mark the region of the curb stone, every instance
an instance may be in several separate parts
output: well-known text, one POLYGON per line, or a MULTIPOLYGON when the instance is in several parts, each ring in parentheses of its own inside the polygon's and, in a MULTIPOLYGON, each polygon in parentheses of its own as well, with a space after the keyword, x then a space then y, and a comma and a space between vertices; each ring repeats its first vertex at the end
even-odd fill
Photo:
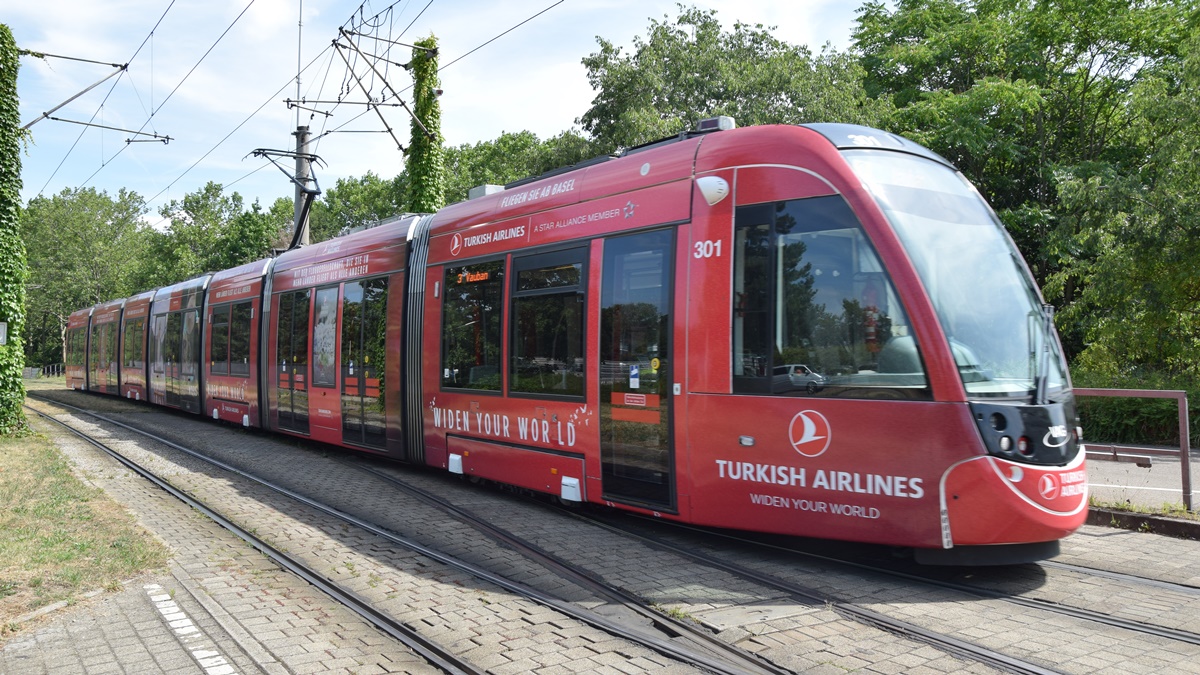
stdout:
POLYGON ((1191 540, 1200 540, 1200 522, 1176 518, 1094 507, 1090 507, 1086 524, 1122 529, 1151 532, 1162 535, 1191 540))

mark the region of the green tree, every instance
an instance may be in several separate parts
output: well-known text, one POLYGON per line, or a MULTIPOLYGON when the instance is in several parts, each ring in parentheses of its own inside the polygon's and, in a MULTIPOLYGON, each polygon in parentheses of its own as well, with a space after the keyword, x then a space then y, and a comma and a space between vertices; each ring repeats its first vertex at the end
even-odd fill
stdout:
POLYGON ((338 179, 333 187, 325 191, 320 200, 314 203, 311 213, 311 239, 314 243, 346 234, 352 230, 404 212, 405 188, 408 174, 402 174, 388 181, 369 172, 364 176, 338 179))
POLYGON ((1183 43, 1185 59, 1158 65, 1138 79, 1128 100, 1130 121, 1123 133, 1127 144, 1141 150, 1124 162, 1092 163, 1060 171, 1057 177, 1061 198, 1059 217, 1072 236, 1064 243, 1064 265, 1051 279, 1047 290, 1061 297, 1068 286, 1078 287, 1078 294, 1062 313, 1063 322, 1082 326, 1086 347, 1076 361, 1087 371, 1111 381, 1132 370, 1147 368, 1194 383, 1200 371, 1200 245, 1200 164, 1195 160, 1200 153, 1200 30, 1183 43))
POLYGON ((30 200, 21 216, 22 236, 29 254, 29 293, 26 303, 28 334, 25 354, 29 363, 59 363, 62 359, 62 341, 67 319, 71 312, 101 302, 130 295, 137 290, 133 285, 133 277, 149 237, 149 228, 140 221, 147 209, 139 194, 123 190, 115 197, 91 188, 74 188, 50 197, 36 197, 30 200))
POLYGON ((443 138, 441 134, 441 113, 438 101, 440 86, 437 76, 438 64, 437 40, 433 35, 415 43, 411 64, 411 70, 414 80, 414 101, 407 169, 407 210, 419 213, 433 213, 444 205, 446 174, 443 157, 443 138))
POLYGON ((21 168, 20 153, 21 137, 17 91, 18 52, 12 32, 6 24, 0 24, 0 322, 6 322, 7 344, 0 346, 0 434, 24 433, 29 429, 22 408, 24 402, 23 365, 24 316, 26 269, 25 249, 20 234, 20 210, 21 168))
POLYGON ((278 200, 269 212, 263 213, 257 202, 247 212, 242 196, 236 192, 226 196, 221 185, 210 181, 206 186, 195 192, 186 194, 182 201, 173 200, 159 210, 160 215, 170 221, 165 231, 152 231, 148 236, 148 251, 136 274, 135 286, 142 288, 162 287, 207 272, 226 269, 267 256, 271 248, 277 245, 283 228, 290 228, 290 222, 283 222, 283 204, 278 200))
POLYGON ((457 146, 445 149, 445 163, 447 176, 445 198, 447 203, 465 200, 471 187, 487 184, 503 185, 524 178, 538 175, 555 168, 571 165, 595 156, 594 144, 573 129, 541 142, 533 132, 503 133, 495 140, 457 146))
POLYGON ((842 122, 877 125, 887 113, 888 102, 868 97, 862 85, 862 69, 855 57, 827 48, 815 58, 807 47, 784 43, 761 25, 735 24, 732 32, 723 31, 714 11, 680 7, 680 15, 672 22, 651 20, 647 37, 634 37, 632 54, 625 54, 606 39, 598 39, 601 49, 582 60, 596 95, 589 110, 577 122, 608 149, 634 146, 693 128, 698 119, 718 115, 730 115, 742 126, 773 123, 842 122))
POLYGON ((977 185, 997 210, 1041 282, 1057 269, 1061 242, 1073 233, 1060 231, 1056 171, 1092 162, 1123 163, 1140 152, 1125 132, 1131 124, 1130 92, 1156 65, 1176 60, 1194 2, 1144 2, 1140 0, 900 0, 891 10, 882 2, 870 2, 861 9, 854 38, 865 69, 867 92, 890 100, 897 108, 887 128, 921 142, 949 159, 977 185))
POLYGON ((291 241, 289 235, 293 225, 294 215, 293 202, 291 198, 279 197, 269 210, 264 211, 257 200, 251 205, 250 209, 234 217, 229 223, 222 241, 224 266, 231 267, 263 258, 274 248, 282 248, 291 241))

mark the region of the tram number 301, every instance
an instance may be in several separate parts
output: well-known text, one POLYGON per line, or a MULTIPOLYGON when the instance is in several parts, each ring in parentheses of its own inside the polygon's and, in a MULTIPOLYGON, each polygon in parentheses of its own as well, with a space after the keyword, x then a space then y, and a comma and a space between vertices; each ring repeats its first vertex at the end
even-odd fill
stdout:
POLYGON ((703 259, 722 256, 722 240, 705 240, 694 243, 694 257, 698 259, 703 259))

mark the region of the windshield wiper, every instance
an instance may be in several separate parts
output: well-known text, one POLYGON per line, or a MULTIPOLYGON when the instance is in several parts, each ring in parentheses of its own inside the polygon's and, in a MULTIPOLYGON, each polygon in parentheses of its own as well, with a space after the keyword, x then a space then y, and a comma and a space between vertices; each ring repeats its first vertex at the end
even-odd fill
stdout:
POLYGON ((1042 304, 1042 347, 1035 360, 1035 386, 1034 405, 1044 405, 1048 403, 1049 360, 1054 327, 1053 318, 1055 309, 1052 304, 1042 304))

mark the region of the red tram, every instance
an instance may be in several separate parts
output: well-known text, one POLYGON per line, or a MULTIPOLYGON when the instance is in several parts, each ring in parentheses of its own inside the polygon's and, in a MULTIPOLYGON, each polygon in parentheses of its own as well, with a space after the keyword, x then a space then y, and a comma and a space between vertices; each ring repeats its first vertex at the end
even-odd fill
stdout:
POLYGON ((900 137, 865 127, 831 124, 742 128, 696 132, 500 188, 427 216, 406 216, 360 232, 153 292, 96 307, 72 314, 67 333, 68 385, 150 402, 560 496, 710 526, 911 547, 922 562, 1003 562, 1048 557, 1086 518, 1086 476, 1070 381, 1049 312, 1013 243, 977 191, 942 158, 900 137), (121 331, 102 328, 122 305, 121 331))

